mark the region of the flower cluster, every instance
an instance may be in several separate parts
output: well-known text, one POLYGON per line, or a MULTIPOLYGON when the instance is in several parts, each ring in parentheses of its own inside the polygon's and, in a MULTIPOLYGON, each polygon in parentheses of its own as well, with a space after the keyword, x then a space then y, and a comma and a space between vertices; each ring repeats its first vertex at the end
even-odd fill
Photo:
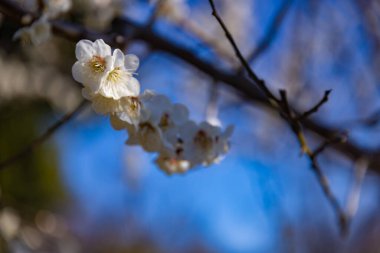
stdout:
POLYGON ((55 18, 61 14, 68 11, 71 7, 71 0, 43 0, 43 8, 41 17, 35 21, 29 26, 21 28, 14 34, 13 39, 19 39, 25 44, 30 44, 37 45, 41 44, 46 41, 51 37, 51 25, 48 20, 55 18))
POLYGON ((118 130, 126 129, 128 133, 127 145, 138 145, 148 152, 153 152, 158 154, 156 161, 157 165, 164 171, 169 174, 185 172, 199 165, 209 165, 218 161, 229 150, 229 138, 232 133, 232 126, 223 131, 218 127, 205 122, 197 124, 189 119, 189 111, 183 104, 172 104, 167 97, 147 90, 140 94, 140 84, 133 75, 139 64, 138 58, 134 55, 124 55, 122 51, 118 49, 113 50, 102 40, 97 40, 93 42, 86 40, 81 40, 76 47, 76 55, 77 61, 73 66, 72 71, 74 79, 84 85, 82 92, 84 97, 92 102, 92 107, 97 113, 110 115, 111 123, 114 128, 118 130))

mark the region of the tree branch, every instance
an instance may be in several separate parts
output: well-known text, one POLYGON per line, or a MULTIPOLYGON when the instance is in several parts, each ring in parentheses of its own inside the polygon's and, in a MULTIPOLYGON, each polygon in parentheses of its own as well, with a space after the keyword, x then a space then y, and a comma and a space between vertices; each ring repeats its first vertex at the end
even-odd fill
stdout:
POLYGON ((332 90, 330 89, 331 90, 326 90, 323 97, 317 104, 307 111, 303 113, 303 114, 298 117, 299 120, 302 120, 317 112, 323 104, 324 104, 328 101, 329 97, 330 94, 332 90))
MULTIPOLYGON (((335 196, 332 192, 327 178, 324 174, 317 161, 317 157, 311 150, 308 145, 302 129, 302 127, 298 117, 295 117, 290 107, 285 90, 280 90, 281 100, 278 100, 270 91, 267 87, 264 81, 259 78, 258 77, 251 68, 248 63, 242 55, 237 45, 223 20, 219 15, 214 4, 214 0, 208 0, 212 9, 212 14, 217 20, 225 33, 226 37, 234 49, 237 56, 250 77, 269 100, 273 102, 278 111, 288 123, 296 137, 301 147, 303 153, 307 155, 310 161, 311 166, 317 177, 318 182, 322 189, 326 197, 333 208, 339 220, 339 225, 342 235, 346 234, 347 230, 347 219, 343 210, 340 206, 335 196)), ((303 114, 305 117, 310 115, 318 110, 320 106, 326 102, 330 91, 327 91, 323 99, 315 106, 310 110, 303 114)))
MULTIPOLYGON (((227 72, 214 67, 215 64, 203 60, 195 55, 192 51, 173 42, 149 28, 132 21, 126 18, 121 17, 116 19, 113 25, 111 34, 97 33, 76 24, 65 21, 56 20, 52 23, 54 34, 76 42, 83 38, 93 40, 101 38, 110 44, 116 46, 120 45, 116 38, 121 35, 128 38, 128 35, 133 34, 132 38, 136 40, 140 40, 146 43, 153 49, 167 53, 198 69, 209 76, 213 79, 217 80, 222 84, 226 84, 234 89, 244 98, 248 100, 262 105, 269 108, 274 109, 273 105, 266 98, 252 83, 249 79, 241 75, 227 72)), ((349 141, 344 143, 337 143, 333 148, 352 160, 356 160, 362 157, 368 157, 369 168, 380 173, 380 153, 377 149, 369 150, 349 141)), ((304 119, 302 123, 305 128, 311 131, 320 137, 327 140, 333 138, 339 130, 309 119, 304 119)), ((11 18, 20 24, 23 16, 29 14, 9 0, 0 0, 0 11, 7 17, 11 18)), ((292 111, 299 115, 296 109, 292 108, 292 111)))

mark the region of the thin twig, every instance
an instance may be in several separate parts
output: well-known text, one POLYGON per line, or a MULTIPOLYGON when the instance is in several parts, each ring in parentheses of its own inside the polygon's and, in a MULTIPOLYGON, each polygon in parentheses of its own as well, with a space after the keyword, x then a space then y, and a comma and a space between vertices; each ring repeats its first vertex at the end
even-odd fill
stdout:
POLYGON ((323 104, 324 104, 328 101, 329 97, 330 94, 332 90, 331 89, 324 91, 324 96, 322 98, 317 104, 307 111, 300 115, 298 119, 301 120, 302 120, 317 112, 323 104))
POLYGON ((339 203, 337 199, 331 190, 328 179, 327 178, 324 174, 317 161, 316 157, 314 157, 308 154, 309 159, 311 164, 311 166, 317 177, 320 186, 321 186, 324 193, 330 204, 334 209, 338 219, 339 223, 340 232, 342 236, 345 236, 348 232, 348 219, 346 214, 339 204, 339 203))
POLYGON ((289 106, 285 89, 280 91, 280 93, 287 118, 292 130, 296 136, 301 147, 303 153, 305 153, 309 159, 312 168, 323 191, 323 192, 330 204, 333 208, 338 218, 340 231, 342 236, 346 235, 348 230, 348 220, 347 216, 344 211, 339 204, 339 203, 332 191, 327 178, 324 174, 317 160, 317 157, 327 146, 335 141, 334 139, 327 141, 318 148, 317 148, 315 152, 312 152, 308 145, 305 137, 302 130, 301 125, 299 120, 292 115, 289 106))
POLYGON ((87 102, 86 100, 83 100, 74 110, 64 116, 56 122, 50 127, 40 136, 35 139, 28 145, 20 151, 11 157, 0 163, 0 171, 3 170, 12 164, 16 162, 32 152, 33 150, 44 142, 53 134, 68 122, 72 119, 80 112, 84 109, 87 102))
POLYGON ((249 76, 260 89, 273 105, 277 106, 279 101, 272 93, 268 88, 263 80, 258 77, 251 69, 249 64, 242 54, 234 39, 225 24, 221 17, 219 15, 217 11, 213 0, 209 0, 212 10, 212 15, 215 17, 222 28, 226 36, 233 48, 237 57, 247 72, 249 76))
POLYGON ((341 143, 343 143, 347 141, 347 133, 343 133, 341 134, 336 136, 332 138, 328 139, 321 144, 314 150, 313 155, 315 157, 322 153, 325 149, 334 144, 341 143))

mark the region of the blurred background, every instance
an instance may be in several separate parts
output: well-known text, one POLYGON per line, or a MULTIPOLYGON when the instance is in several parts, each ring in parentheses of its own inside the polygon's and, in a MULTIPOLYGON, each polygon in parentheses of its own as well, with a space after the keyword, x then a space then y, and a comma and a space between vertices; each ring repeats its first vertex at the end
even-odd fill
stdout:
MULTIPOLYGON (((327 149, 318 159, 341 206, 352 214, 349 234, 344 238, 340 236, 338 222, 333 209, 324 195, 306 157, 302 156, 296 139, 287 125, 276 113, 259 103, 253 102, 229 86, 200 71, 168 50, 155 50, 155 45, 133 38, 124 45, 124 52, 139 55, 141 65, 137 72, 142 90, 152 89, 188 106, 192 119, 235 126, 230 151, 222 162, 207 168, 198 168, 183 175, 167 176, 152 163, 155 157, 138 147, 126 146, 127 132, 113 130, 107 117, 94 114, 89 106, 76 117, 67 122, 44 143, 0 172, 0 253, 44 252, 48 253, 115 252, 380 252, 380 193, 379 168, 367 167, 365 157, 351 159, 332 149, 327 149)), ((325 90, 333 89, 329 100, 311 119, 339 132, 347 131, 349 140, 364 151, 379 151, 380 144, 380 1, 374 0, 216 0, 217 7, 243 53, 249 58, 253 69, 273 89, 286 89, 291 103, 302 110, 308 109, 321 99, 325 90)), ((82 99, 79 86, 72 78, 71 67, 75 60, 75 42, 56 35, 37 47, 13 41, 12 36, 21 26, 4 11, 0 14, 0 162, 15 154, 43 133, 63 115, 75 109, 82 99)), ((123 16, 142 26, 148 25, 153 32, 218 69, 230 74, 240 68, 234 53, 211 12, 208 0, 166 0, 162 1, 130 0, 72 0, 72 9, 56 18, 61 22, 74 23, 101 34, 112 34, 116 16, 123 16)), ((10 1, 31 13, 38 14, 41 1, 25 0, 2 1, 0 7, 10 1)), ((307 137, 314 146, 322 141, 314 132, 307 132, 307 137)))

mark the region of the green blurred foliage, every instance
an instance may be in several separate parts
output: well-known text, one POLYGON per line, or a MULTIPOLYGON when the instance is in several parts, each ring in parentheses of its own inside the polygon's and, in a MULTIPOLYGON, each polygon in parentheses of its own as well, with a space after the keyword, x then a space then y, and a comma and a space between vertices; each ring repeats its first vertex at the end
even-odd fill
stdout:
MULTIPOLYGON (((43 209, 51 209, 60 202, 64 200, 64 193, 59 175, 56 150, 51 142, 48 142, 43 145, 35 148, 34 151, 0 172, 0 183, 2 198, 2 204, 10 206, 22 212, 26 216, 32 218, 36 211, 43 209)), ((0 162, 15 154, 20 150, 24 148, 35 138, 48 127, 48 124, 42 124, 46 118, 52 117, 50 108, 45 103, 39 102, 14 101, 0 107, 0 162)))

